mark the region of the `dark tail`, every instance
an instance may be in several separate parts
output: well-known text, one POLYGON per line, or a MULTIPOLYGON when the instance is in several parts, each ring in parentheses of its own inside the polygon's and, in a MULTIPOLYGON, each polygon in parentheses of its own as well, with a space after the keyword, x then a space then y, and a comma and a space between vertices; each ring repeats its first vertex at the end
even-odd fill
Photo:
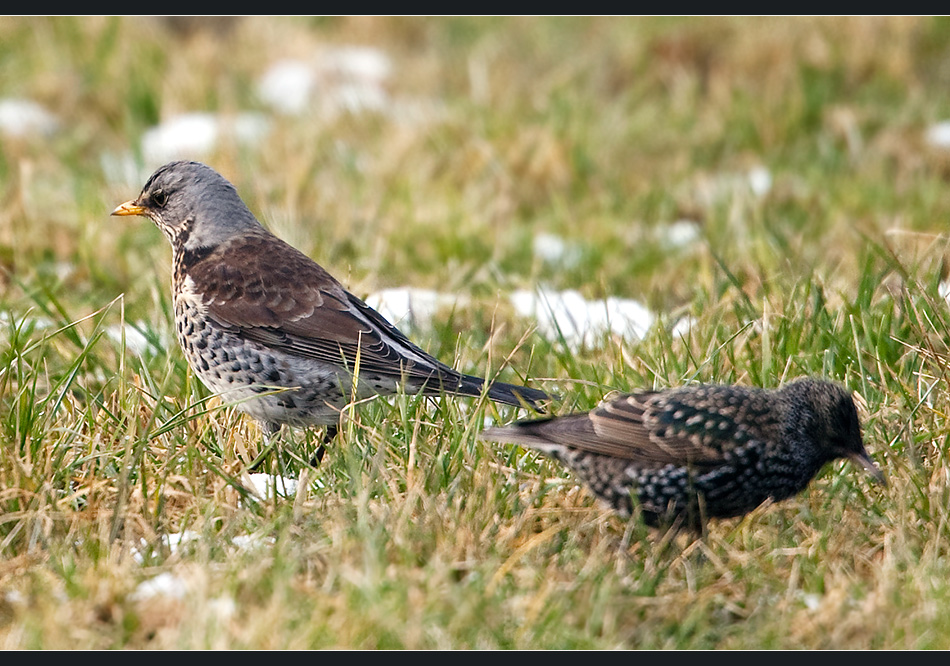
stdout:
POLYGON ((517 406, 529 406, 537 410, 541 409, 541 403, 553 401, 554 397, 542 390, 499 382, 495 382, 488 387, 488 397, 494 401, 517 406))
MULTIPOLYGON (((557 398, 542 390, 500 382, 495 382, 489 385, 487 392, 488 398, 496 402, 521 407, 527 406, 539 411, 543 411, 541 403, 552 401, 557 398)), ((476 396, 481 395, 485 380, 473 376, 463 375, 457 389, 457 393, 476 396)))

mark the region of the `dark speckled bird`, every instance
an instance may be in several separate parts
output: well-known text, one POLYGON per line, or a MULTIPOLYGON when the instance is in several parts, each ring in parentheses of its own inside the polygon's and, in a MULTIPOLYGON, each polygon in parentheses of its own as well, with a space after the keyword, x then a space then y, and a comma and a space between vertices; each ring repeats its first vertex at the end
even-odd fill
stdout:
POLYGON ((654 526, 680 524, 699 530, 707 518, 722 518, 743 515, 767 500, 780 501, 801 492, 826 463, 844 457, 862 466, 880 483, 885 478, 869 457, 863 443, 858 415, 851 394, 838 384, 807 377, 774 390, 725 385, 699 385, 656 391, 638 391, 606 402, 590 412, 521 422, 482 431, 481 439, 521 445, 540 450, 566 465, 602 499, 627 516, 639 505, 646 523, 654 526))
MULTIPOLYGON (((173 162, 161 167, 149 178, 138 197, 117 207, 111 214, 148 216, 170 241, 173 252, 173 298, 178 339, 191 367, 205 385, 257 420, 269 436, 284 424, 300 427, 327 425, 327 441, 334 435, 341 408, 352 400, 403 391, 410 394, 480 396, 485 380, 457 372, 420 349, 376 311, 348 291, 317 263, 264 228, 242 201, 233 185, 208 166, 194 162, 173 162), (358 371, 357 389, 353 391, 353 376, 358 371)), ((536 407, 550 396, 541 390, 496 382, 487 387, 487 398, 508 405, 536 407)))

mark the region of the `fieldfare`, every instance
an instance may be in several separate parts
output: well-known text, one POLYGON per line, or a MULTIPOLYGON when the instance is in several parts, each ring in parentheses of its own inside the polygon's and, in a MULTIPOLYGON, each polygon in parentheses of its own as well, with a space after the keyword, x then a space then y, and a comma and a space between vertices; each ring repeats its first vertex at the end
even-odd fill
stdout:
POLYGON ((541 390, 494 381, 485 389, 485 379, 460 373, 421 350, 386 319, 346 289, 317 263, 264 228, 243 202, 233 185, 207 165, 179 160, 162 166, 149 178, 138 197, 117 207, 111 215, 142 215, 152 220, 168 239, 173 249, 173 297, 177 336, 189 364, 204 384, 259 422, 269 437, 285 424, 296 427, 327 426, 327 441, 334 436, 342 408, 352 400, 401 392, 409 394, 479 396, 484 392, 490 400, 510 405, 536 408, 550 397, 541 390))

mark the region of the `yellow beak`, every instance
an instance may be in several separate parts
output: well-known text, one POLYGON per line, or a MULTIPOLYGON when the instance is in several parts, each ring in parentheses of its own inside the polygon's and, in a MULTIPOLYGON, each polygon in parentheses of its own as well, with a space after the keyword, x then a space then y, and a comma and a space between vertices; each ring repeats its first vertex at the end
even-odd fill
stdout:
POLYGON ((137 204, 135 200, 130 200, 120 205, 113 210, 111 214, 113 216, 145 215, 145 209, 142 205, 137 204))

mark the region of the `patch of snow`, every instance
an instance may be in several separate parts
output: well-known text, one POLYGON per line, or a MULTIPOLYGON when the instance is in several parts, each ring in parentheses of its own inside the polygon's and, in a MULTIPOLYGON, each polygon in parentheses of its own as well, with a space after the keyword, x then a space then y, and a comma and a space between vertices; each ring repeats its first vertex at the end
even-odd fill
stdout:
POLYGON ((342 111, 354 113, 366 110, 387 112, 391 103, 385 84, 392 68, 391 59, 383 52, 372 47, 345 46, 325 50, 310 60, 281 60, 270 67, 258 81, 258 94, 265 103, 281 113, 295 115, 313 108, 332 114, 342 111))
POLYGON ((757 166, 740 173, 723 173, 701 178, 696 185, 696 192, 704 202, 710 203, 734 196, 751 195, 761 198, 771 190, 773 182, 772 174, 766 167, 757 166))
POLYGON ((681 219, 669 224, 661 225, 657 230, 660 242, 664 246, 668 248, 682 248, 694 244, 701 237, 699 224, 694 221, 685 219, 681 219))
POLYGON ((211 152, 225 136, 243 144, 252 144, 260 141, 269 129, 269 123, 262 115, 248 112, 239 114, 233 118, 210 113, 195 112, 178 115, 146 131, 142 138, 142 149, 147 163, 161 164, 175 159, 188 158, 199 158, 211 152))
POLYGON ((935 123, 928 128, 925 134, 925 138, 928 144, 935 148, 942 149, 950 149, 950 120, 935 123))
POLYGON ((686 316, 679 319, 674 325, 671 331, 674 337, 683 337, 688 335, 695 324, 696 326, 696 320, 690 316, 686 316))
POLYGON ((813 593, 805 593, 800 596, 803 603, 808 610, 816 611, 820 608, 822 599, 820 595, 813 593))
POLYGON ((556 264, 568 267, 576 266, 582 255, 581 249, 578 245, 574 244, 555 234, 543 232, 536 235, 531 243, 534 255, 546 263, 551 264, 556 264))
POLYGON ((282 60, 273 64, 264 74, 258 84, 258 93, 262 100, 279 112, 290 114, 299 114, 307 108, 316 83, 316 73, 313 68, 305 62, 294 60, 282 60))
POLYGON ((569 348, 594 347, 603 342, 605 335, 616 335, 626 340, 638 340, 643 338, 654 323, 656 317, 641 302, 631 299, 609 297, 602 301, 588 301, 579 292, 572 290, 557 292, 542 290, 538 292, 518 290, 511 297, 511 302, 519 315, 536 321, 540 333, 551 341, 558 341, 562 335, 569 348))
POLYGON ((245 550, 262 546, 272 546, 276 541, 273 536, 262 537, 255 535, 241 535, 233 537, 232 543, 240 549, 245 550))
POLYGON ((294 495, 296 492, 298 483, 296 479, 262 473, 255 473, 248 475, 253 491, 262 499, 268 499, 274 496, 275 490, 282 496, 287 497, 294 495))
POLYGON ((187 591, 187 585, 182 579, 169 572, 163 572, 139 584, 129 597, 135 601, 145 601, 157 598, 183 599, 187 591))
POLYGON ((37 103, 26 99, 14 98, 0 99, 0 131, 11 136, 48 136, 54 133, 59 127, 59 122, 56 116, 37 103))
POLYGON ((139 357, 143 356, 152 346, 148 339, 141 331, 144 327, 143 323, 134 326, 127 323, 123 325, 116 324, 108 326, 105 331, 106 335, 117 347, 121 345, 123 332, 125 336, 125 349, 132 354, 139 357))
POLYGON ((329 49, 321 56, 320 63, 327 72, 335 72, 351 80, 383 83, 389 76, 392 68, 392 64, 389 56, 379 49, 372 47, 348 45, 329 49))
POLYGON ((746 176, 750 187, 753 193, 758 196, 764 196, 771 190, 772 184, 772 177, 770 171, 763 166, 754 167, 748 171, 746 176))
POLYGON ((359 46, 343 46, 323 50, 308 59, 283 59, 270 66, 258 80, 257 93, 262 102, 279 113, 286 115, 301 115, 307 113, 317 113, 332 119, 344 113, 376 112, 400 122, 416 123, 427 122, 444 115, 444 108, 436 102, 395 97, 390 93, 388 82, 393 66, 388 54, 376 48, 359 46))
POLYGON ((459 296, 439 293, 433 290, 401 287, 388 289, 371 294, 365 299, 366 303, 398 328, 405 331, 426 327, 431 323, 439 308, 446 307, 451 308, 459 302, 459 296))

